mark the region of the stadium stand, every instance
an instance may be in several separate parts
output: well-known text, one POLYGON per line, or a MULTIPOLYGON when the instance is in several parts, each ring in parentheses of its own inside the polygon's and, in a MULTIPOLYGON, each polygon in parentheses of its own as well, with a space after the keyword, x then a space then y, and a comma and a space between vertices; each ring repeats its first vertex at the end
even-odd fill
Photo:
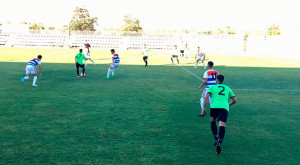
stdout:
POLYGON ((7 42, 7 41, 10 36, 8 33, 0 33, 0 46, 5 46, 7 42))

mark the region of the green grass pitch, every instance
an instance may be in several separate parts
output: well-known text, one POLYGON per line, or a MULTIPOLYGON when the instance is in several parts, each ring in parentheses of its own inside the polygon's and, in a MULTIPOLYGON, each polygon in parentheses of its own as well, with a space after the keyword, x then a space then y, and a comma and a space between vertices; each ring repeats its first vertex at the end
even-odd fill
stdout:
MULTIPOLYGON (((129 52, 121 57, 121 64, 115 71, 115 78, 105 79, 110 60, 109 51, 97 50, 93 56, 97 64, 93 66, 90 62, 86 70, 87 78, 76 78, 74 57, 77 50, 70 49, 47 49, 1 48, 0 57, 1 78, 0 85, 0 164, 29 164, 34 163, 43 164, 246 164, 250 165, 265 164, 298 164, 300 157, 299 123, 300 115, 300 82, 300 68, 274 65, 278 67, 249 67, 237 65, 244 65, 243 61, 255 61, 254 57, 244 58, 235 57, 230 59, 219 56, 208 55, 209 60, 213 60, 216 64, 215 69, 225 75, 225 84, 231 87, 237 96, 238 102, 230 110, 221 155, 215 155, 209 117, 200 118, 196 116, 200 111, 199 101, 202 91, 196 88, 202 83, 197 79, 176 65, 172 66, 169 61, 163 58, 156 53, 149 57, 149 67, 144 68, 141 55, 137 52, 129 52), (43 77, 39 77, 37 82, 39 86, 35 88, 31 87, 32 78, 21 86, 20 79, 24 74, 25 62, 36 56, 41 51, 44 57, 42 67, 43 77), (233 60, 237 62, 231 66, 225 64, 233 60)), ((181 64, 186 68, 201 78, 204 71, 201 66, 197 69, 193 69, 193 61, 181 64)), ((267 65, 274 63, 264 59, 262 63, 267 65)), ((167 53, 162 53, 163 56, 168 57, 167 53)))

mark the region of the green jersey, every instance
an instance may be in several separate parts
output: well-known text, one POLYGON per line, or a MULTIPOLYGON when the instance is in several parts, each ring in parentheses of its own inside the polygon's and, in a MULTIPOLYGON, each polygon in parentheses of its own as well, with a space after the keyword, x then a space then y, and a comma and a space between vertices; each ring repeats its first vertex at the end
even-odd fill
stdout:
POLYGON ((83 65, 83 59, 86 59, 85 55, 83 53, 79 53, 76 55, 77 59, 76 62, 81 65, 83 65))
POLYGON ((235 97, 234 93, 232 91, 228 86, 221 84, 216 84, 218 85, 214 85, 208 88, 207 93, 211 93, 211 99, 212 105, 211 103, 211 108, 222 108, 227 110, 228 111, 229 111, 229 107, 228 98, 231 97, 229 98, 235 97))

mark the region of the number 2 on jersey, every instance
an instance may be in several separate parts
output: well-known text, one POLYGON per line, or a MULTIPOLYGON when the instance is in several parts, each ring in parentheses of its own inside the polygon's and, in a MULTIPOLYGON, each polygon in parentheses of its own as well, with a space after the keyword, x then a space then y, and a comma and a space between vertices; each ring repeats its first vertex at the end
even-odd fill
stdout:
POLYGON ((225 94, 223 93, 225 89, 226 88, 222 86, 218 86, 218 88, 222 88, 222 89, 218 94, 218 95, 222 95, 225 96, 225 94))

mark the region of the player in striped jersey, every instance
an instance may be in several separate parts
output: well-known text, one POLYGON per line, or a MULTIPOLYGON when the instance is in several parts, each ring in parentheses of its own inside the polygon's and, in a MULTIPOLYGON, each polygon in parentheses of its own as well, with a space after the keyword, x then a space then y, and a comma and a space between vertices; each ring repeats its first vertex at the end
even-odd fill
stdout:
POLYGON ((87 60, 90 60, 95 66, 95 62, 91 59, 90 54, 90 50, 91 46, 86 40, 86 43, 84 45, 84 54, 86 58, 86 60, 85 60, 84 58, 83 61, 85 64, 86 67, 87 65, 86 61, 87 60))
POLYGON ((197 68, 199 60, 200 62, 200 59, 203 65, 204 69, 206 69, 204 62, 205 58, 205 53, 203 53, 200 51, 200 47, 198 47, 198 49, 197 53, 195 57, 196 60, 196 64, 194 68, 197 68))
POLYGON ((107 74, 108 75, 104 78, 109 79, 110 74, 111 74, 113 78, 114 76, 114 69, 116 69, 119 65, 120 59, 118 54, 116 54, 114 49, 111 49, 112 59, 112 63, 109 68, 107 74))
POLYGON ((30 75, 34 75, 33 82, 32 86, 35 87, 39 86, 37 85, 36 84, 37 79, 37 75, 35 67, 37 64, 39 68, 40 77, 42 77, 41 67, 41 63, 42 55, 38 55, 37 58, 35 58, 29 61, 26 66, 25 70, 26 72, 26 76, 21 78, 21 82, 23 85, 24 81, 25 80, 29 80, 30 76, 30 75))
MULTIPOLYGON (((213 70, 213 65, 215 64, 211 61, 209 61, 207 65, 208 69, 204 74, 203 78, 204 80, 203 82, 199 87, 200 90, 205 84, 206 86, 206 87, 203 92, 202 95, 201 99, 200 97, 200 103, 202 111, 204 107, 204 102, 208 88, 211 86, 216 85, 216 79, 219 74, 219 72, 215 70, 213 70)), ((203 113, 198 115, 199 117, 202 116, 206 116, 206 113, 203 113)), ((211 96, 209 99, 210 105, 211 103, 211 96)))

